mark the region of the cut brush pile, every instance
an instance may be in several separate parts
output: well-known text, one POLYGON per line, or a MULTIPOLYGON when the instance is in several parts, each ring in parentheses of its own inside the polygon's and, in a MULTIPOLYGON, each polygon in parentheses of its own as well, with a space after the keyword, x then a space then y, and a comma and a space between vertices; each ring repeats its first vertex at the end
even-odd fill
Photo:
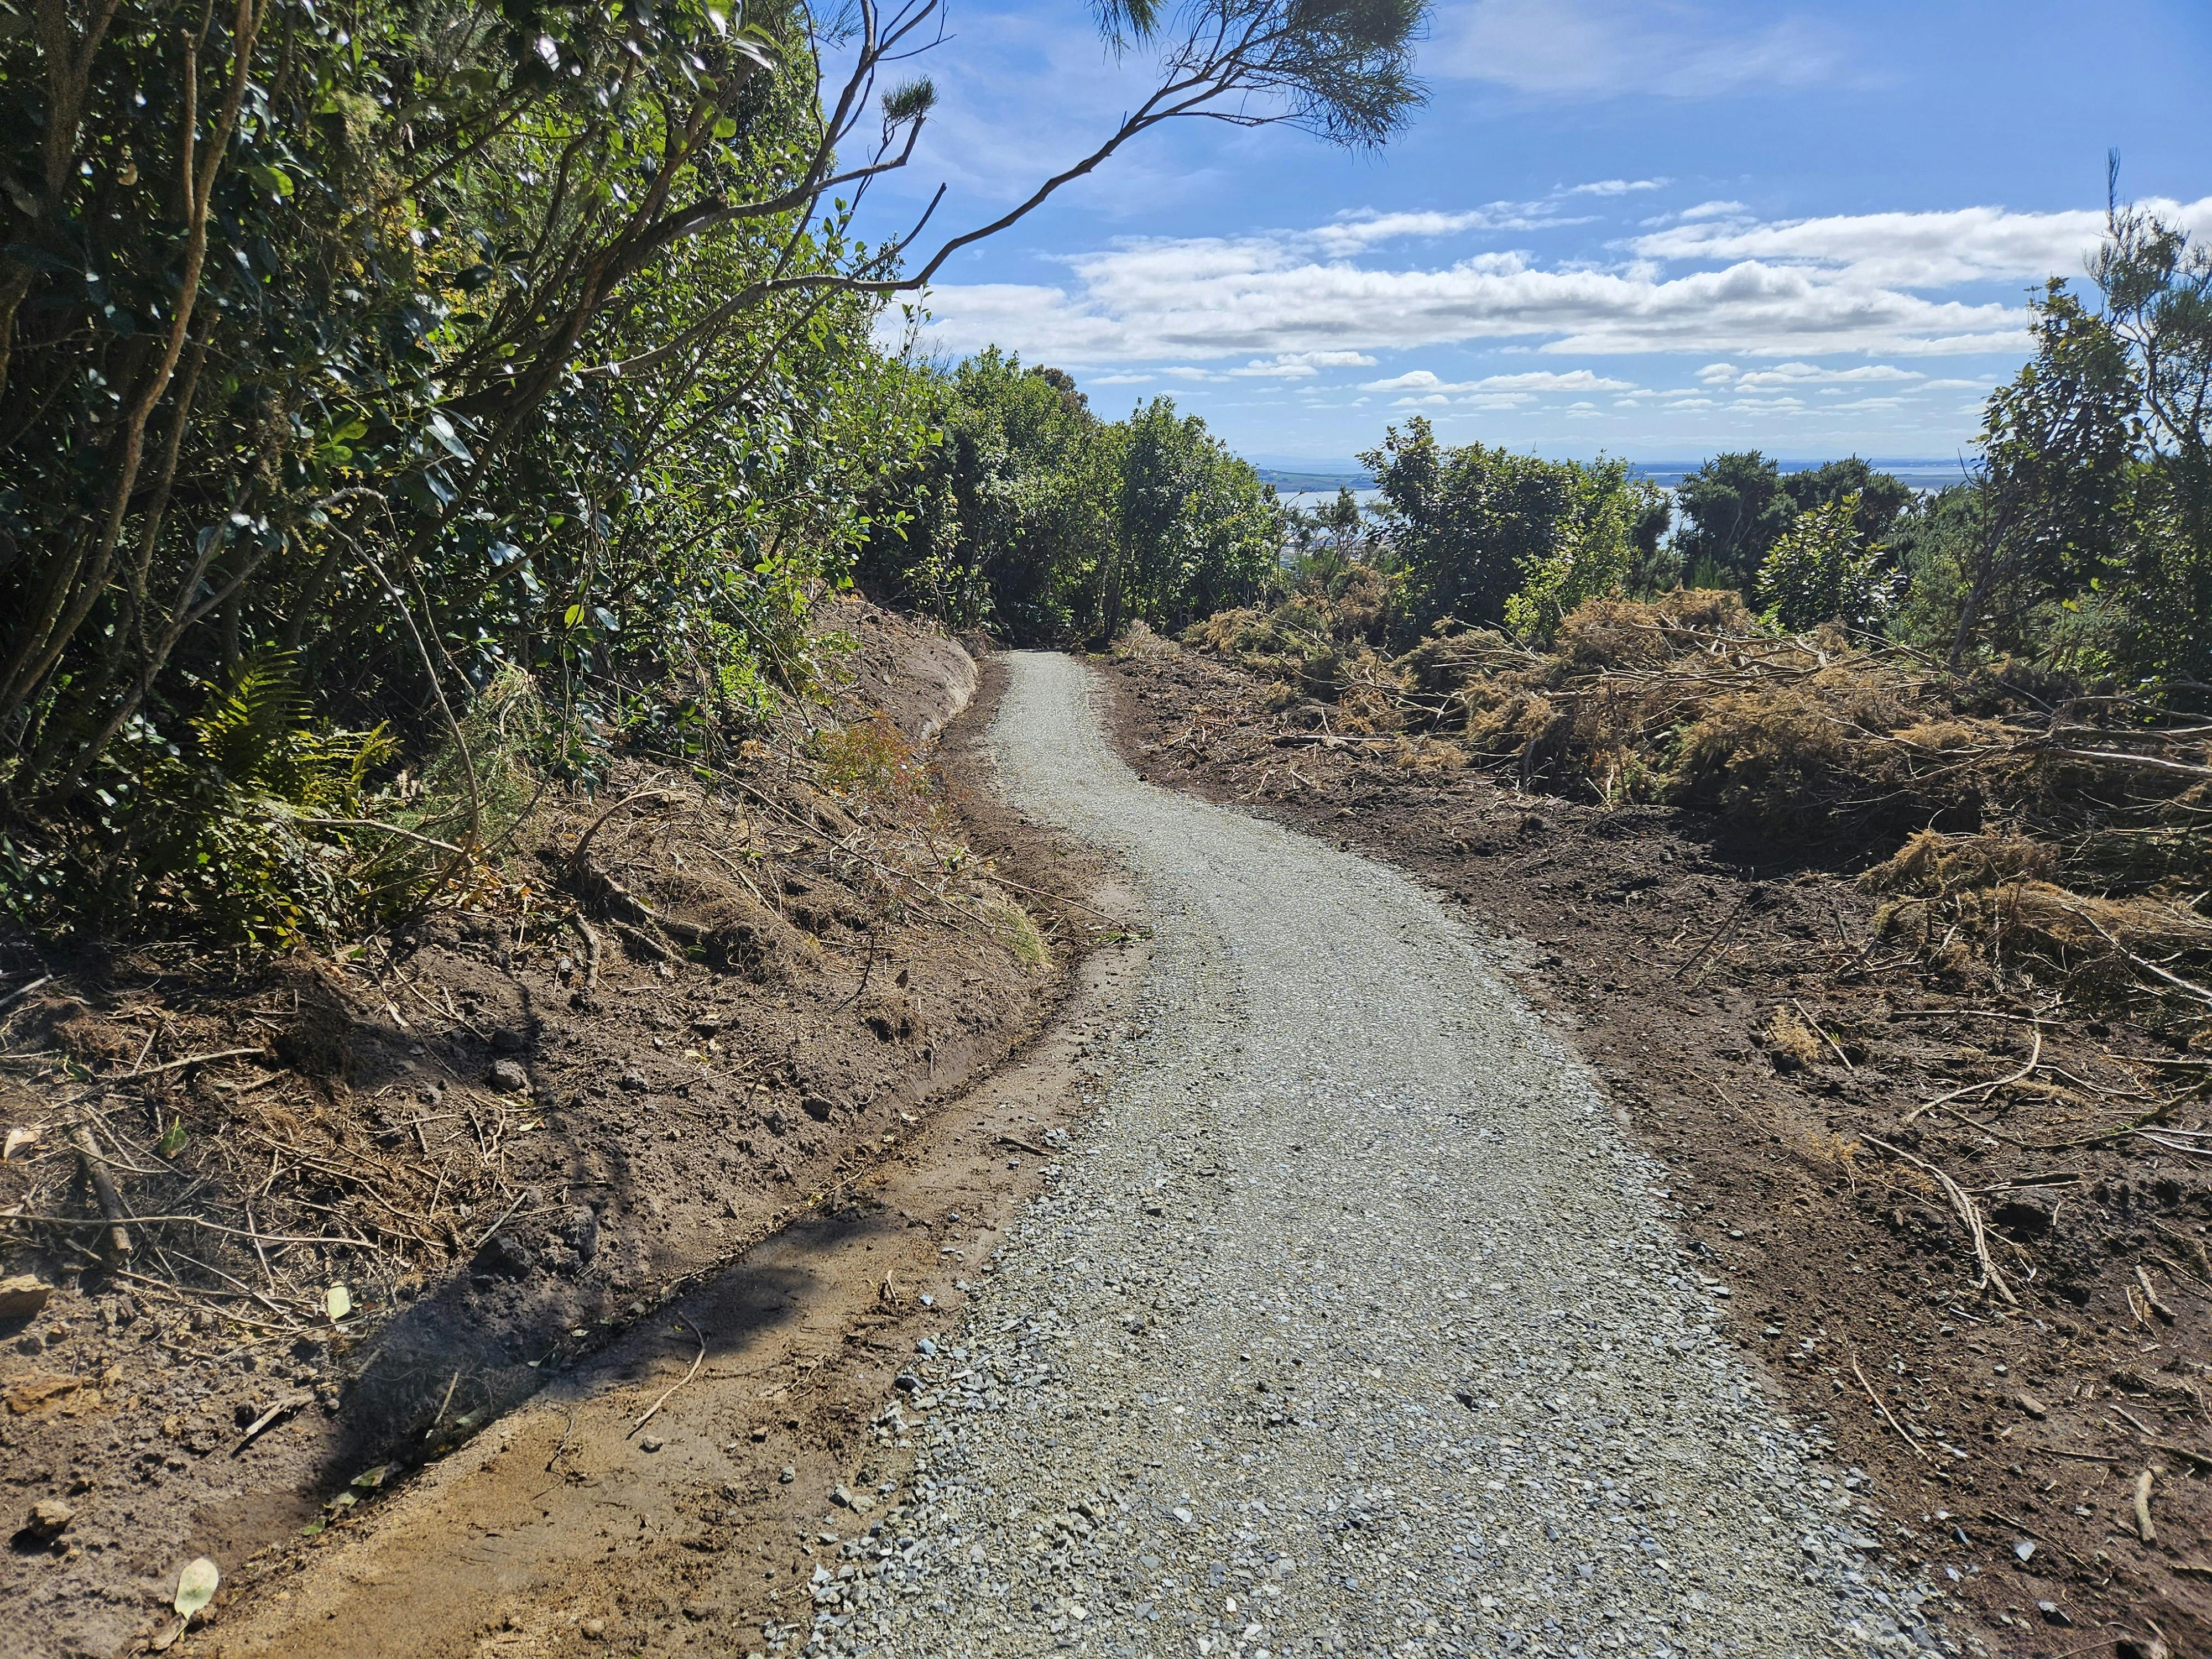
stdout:
POLYGON ((1323 742, 1395 738, 1397 753, 1418 769, 1472 763, 1531 789, 1611 805, 1661 803, 1702 810, 1747 840, 1776 847, 1865 848, 1867 890, 1886 896, 1880 933, 1949 973, 1972 978, 2026 975, 2093 1003, 2160 1005, 2185 1022, 2212 1017, 2212 920, 2198 908, 2212 883, 2212 719, 2179 713, 2160 694, 2091 692, 2067 677, 2017 664, 1953 677, 1902 647, 1869 648, 1834 629, 1781 637, 1760 628, 1730 592, 1680 590, 1652 603, 1593 600, 1566 617, 1549 653, 1447 623, 1404 655, 1389 659, 1371 643, 1377 611, 1353 587, 1344 599, 1303 596, 1271 612, 1224 612, 1193 629, 1188 641, 1275 683, 1271 702, 1323 742))

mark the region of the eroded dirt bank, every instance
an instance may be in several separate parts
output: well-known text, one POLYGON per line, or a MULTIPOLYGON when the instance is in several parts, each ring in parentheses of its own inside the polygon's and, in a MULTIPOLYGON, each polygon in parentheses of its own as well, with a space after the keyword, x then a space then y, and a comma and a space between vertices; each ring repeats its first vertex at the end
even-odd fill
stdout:
POLYGON ((1733 1340, 1761 1355, 1890 1515, 1887 1554, 1952 1589, 1986 1625, 1993 1650, 2016 1655, 2200 1653, 2212 1639, 2205 1389, 2209 1192, 2201 1161, 2110 1133, 2151 1111, 2178 1129, 2203 1128, 2199 1060, 2138 1068, 2115 1060, 2171 1053, 2130 1029, 1920 979, 1870 937, 1871 906, 1844 867, 1731 847, 1696 816, 1656 808, 1602 810, 1516 791, 1476 772, 1407 765, 1392 739, 1338 741, 1269 708, 1268 687, 1195 653, 1155 641, 1112 665, 1121 750, 1142 776, 1304 829, 1400 866, 1500 936, 1526 942, 1522 984, 1551 1006, 1604 1079, 1618 1115, 1670 1169, 1692 1249, 1725 1291, 1733 1340), (2004 1292, 1976 1286, 1987 1275, 1936 1169, 1952 1176, 1981 1221, 2004 1292), (1785 1008, 1819 1051, 1789 1053, 1771 1035, 1785 1008), (1963 1119, 1912 1112, 1944 1095, 1963 1119), (2047 1069, 2009 1083, 2040 1048, 2047 1069))
MULTIPOLYGON (((709 786, 634 761, 595 799, 545 800, 515 835, 516 857, 414 923, 337 954, 255 969, 167 946, 45 957, 24 942, 8 946, 0 1117, 10 1141, 0 1176, 0 1278, 26 1281, 0 1325, 0 1496, 23 1531, 0 1563, 8 1653, 108 1655, 172 1633, 179 1569, 205 1555, 224 1572, 213 1626, 295 1547, 318 1549, 374 1511, 413 1464, 445 1450, 635 1328, 665 1334, 659 1310, 799 1218, 840 1205, 1048 1017, 1091 915, 1046 896, 1093 878, 1002 827, 963 744, 929 742, 975 694, 975 665, 957 642, 857 604, 829 617, 858 641, 831 708, 779 732, 709 786), (112 1185, 130 1249, 117 1249, 91 1171, 112 1185)), ((780 1284, 799 1285, 816 1248, 868 1229, 843 1211, 783 1250, 780 1284)), ((782 1320, 753 1315, 750 1364, 782 1320)), ((885 1314, 914 1305, 898 1280, 881 1291, 885 1314)))

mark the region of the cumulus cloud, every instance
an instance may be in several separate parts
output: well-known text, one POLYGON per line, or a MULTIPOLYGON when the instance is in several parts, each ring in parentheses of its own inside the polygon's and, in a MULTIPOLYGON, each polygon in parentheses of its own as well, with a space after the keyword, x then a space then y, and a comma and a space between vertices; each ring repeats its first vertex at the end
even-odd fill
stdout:
MULTIPOLYGON (((1620 264, 1538 266, 1520 250, 1487 251, 1445 264, 1384 260, 1377 250, 1386 240, 1497 220, 1497 211, 1357 216, 1317 228, 1229 237, 1135 240, 1066 259, 1066 283, 946 285, 933 291, 933 343, 963 351, 996 341, 1078 366, 1176 361, 1190 374, 1297 381, 1348 362, 1330 353, 1368 354, 1487 341, 1521 343, 1548 354, 1707 353, 1784 360, 1753 386, 1860 383, 1914 374, 1893 364, 1823 370, 1795 360, 1849 355, 1911 359, 2022 350, 2027 343, 2023 308, 2007 301, 1942 291, 1999 278, 2018 283, 2077 271, 2103 228, 2099 212, 2018 213, 1995 207, 1761 222, 1734 204, 1710 204, 1667 227, 1632 238, 1620 264), (1246 357, 1243 368, 1209 368, 1207 360, 1246 357)), ((2146 203, 2169 223, 2212 235, 2212 196, 2191 204, 2146 203)), ((1728 361, 1698 372, 1705 384, 1732 382, 1741 372, 1728 361)))
POLYGON ((1831 388, 1875 382, 1913 382, 1926 380, 1924 374, 1889 364, 1861 365, 1845 368, 1826 368, 1801 362, 1792 362, 1738 375, 1732 369, 1729 375, 1715 375, 1711 369, 1701 371, 1699 378, 1709 382, 1724 380, 1733 375, 1738 391, 1817 386, 1831 388))
POLYGON ((1557 199, 1518 203, 1494 203, 1482 208, 1454 212, 1426 210, 1384 213, 1368 211, 1348 213, 1304 234, 1298 241, 1331 257, 1348 256, 1387 241, 1418 238, 1437 238, 1474 231, 1512 232, 1565 228, 1592 222, 1588 217, 1565 216, 1559 212, 1557 199))
MULTIPOLYGON (((1766 222, 1752 219, 1739 204, 1717 202, 1681 215, 1681 222, 1636 237, 1626 246, 1638 257, 1672 264, 1759 261, 1835 270, 1868 286, 1917 291, 1984 281, 2034 279, 2050 275, 2078 276, 2105 233, 2105 215, 2098 210, 2032 213, 1986 206, 1936 212, 1898 212, 1766 222)), ((2157 199, 2141 204, 2172 225, 2201 235, 2212 231, 2212 195, 2190 204, 2157 199)))
POLYGON ((1424 64, 1433 73, 1489 82, 1540 97, 1586 98, 1639 94, 1681 98, 1707 97, 1745 89, 1766 90, 1834 80, 1844 56, 1844 43, 1832 27, 1793 15, 1745 27, 1721 20, 1706 9, 1676 0, 1478 0, 1456 19, 1439 25, 1437 46, 1424 64))
POLYGON ((2017 349, 2025 343, 2022 314, 2015 307, 1934 299, 1805 266, 1753 260, 1671 276, 1651 270, 1533 269, 1516 253, 1484 254, 1440 267, 1387 270, 1318 257, 1291 236, 1150 240, 1070 258, 1070 285, 986 284, 939 287, 932 292, 932 343, 964 352, 999 341, 1054 362, 1092 365, 1332 350, 1388 351, 1482 340, 1533 342, 1547 353, 1601 354, 1696 351, 1789 357, 1853 353, 1923 356, 2017 349))
POLYGON ((1626 392, 1638 390, 1634 382, 1601 378, 1589 369, 1564 372, 1531 372, 1493 375, 1460 383, 1446 383, 1431 370, 1413 370, 1384 380, 1363 383, 1363 391, 1423 391, 1446 393, 1482 392, 1516 393, 1606 391, 1626 392))

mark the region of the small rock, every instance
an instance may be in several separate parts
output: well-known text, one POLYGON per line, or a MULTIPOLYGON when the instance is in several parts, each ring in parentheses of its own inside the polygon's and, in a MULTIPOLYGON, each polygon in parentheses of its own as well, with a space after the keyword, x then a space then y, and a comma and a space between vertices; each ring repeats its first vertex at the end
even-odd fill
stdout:
POLYGON ((834 1489, 830 1496, 832 1503, 841 1507, 852 1507, 855 1501, 854 1496, 847 1486, 841 1485, 834 1489))
POLYGON ((780 1470, 779 1481, 782 1484, 788 1484, 795 1480, 795 1467, 787 1464, 780 1470))
POLYGON ((2063 1607, 2052 1601, 2042 1600, 2036 1603, 2037 1610, 2046 1621, 2053 1625, 2063 1627, 2071 1626, 2073 1621, 2070 1616, 2063 1607))
POLYGON ((2023 1539, 2015 1541, 2013 1550, 2017 1560, 2023 1564, 2027 1562, 2035 1555, 2037 1546, 2033 1540, 2023 1539))
POLYGON ((490 1044, 495 1053, 510 1055, 524 1053, 527 1047, 527 1040, 522 1033, 511 1027, 501 1026, 493 1030, 490 1034, 490 1044))
POLYGON ((494 1061, 486 1073, 486 1081, 490 1087, 505 1093, 518 1094, 527 1092, 529 1079, 526 1071, 519 1062, 509 1058, 494 1061))
POLYGON ((580 1632, 586 1640, 596 1642, 604 1640, 606 1633, 606 1625, 604 1620, 594 1618, 584 1620, 580 1628, 580 1632))
POLYGON ((639 1443, 641 1449, 648 1454, 656 1453, 664 1448, 665 1442, 658 1437, 648 1435, 642 1437, 639 1443))
POLYGON ((42 1311, 54 1288, 33 1275, 26 1274, 0 1279, 0 1319, 29 1318, 42 1311))
POLYGON ((74 1510, 67 1504, 54 1499, 41 1499, 33 1504, 20 1535, 33 1543, 45 1543, 57 1537, 70 1525, 75 1517, 74 1510))
POLYGON ((574 1252, 582 1264, 588 1265, 595 1255, 599 1242, 599 1217, 588 1205, 576 1205, 568 1211, 562 1219, 561 1231, 563 1241, 574 1252))
POLYGON ((641 1092, 648 1091, 651 1085, 648 1079, 640 1071, 635 1068, 624 1070, 618 1079, 619 1086, 625 1091, 635 1092, 641 1092))
POLYGON ((2048 1408, 2038 1397, 2024 1390, 2015 1394, 2014 1401, 2020 1409, 2033 1419, 2039 1420, 2044 1420, 2048 1415, 2048 1408))

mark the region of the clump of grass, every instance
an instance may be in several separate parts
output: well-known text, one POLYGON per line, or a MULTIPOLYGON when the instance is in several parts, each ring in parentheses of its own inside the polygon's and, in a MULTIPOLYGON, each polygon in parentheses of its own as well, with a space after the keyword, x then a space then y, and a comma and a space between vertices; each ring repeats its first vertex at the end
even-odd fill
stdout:
POLYGON ((1778 1071, 1807 1068, 1820 1061, 1825 1051, 1820 1040, 1793 1008, 1785 1004, 1776 1008, 1765 1031, 1769 1051, 1778 1071))
POLYGON ((1050 955, 1043 937, 1025 909, 1010 897, 988 890, 979 896, 978 912, 994 938, 1006 947, 1024 969, 1036 973, 1049 965, 1050 955))

